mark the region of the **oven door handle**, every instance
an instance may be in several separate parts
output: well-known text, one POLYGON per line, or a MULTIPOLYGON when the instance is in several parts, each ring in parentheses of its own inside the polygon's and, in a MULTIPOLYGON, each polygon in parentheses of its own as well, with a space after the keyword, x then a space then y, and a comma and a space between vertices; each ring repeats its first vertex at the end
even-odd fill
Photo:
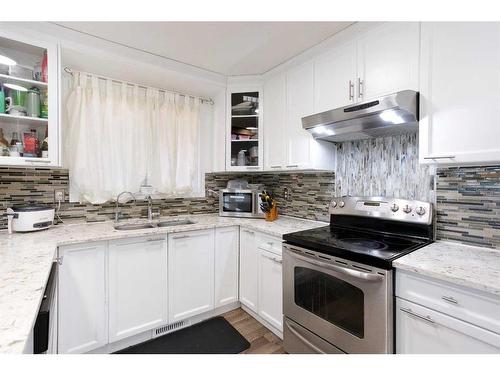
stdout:
POLYGON ((355 270, 350 269, 331 264, 325 262, 317 261, 308 257, 302 256, 297 254, 292 251, 287 251, 291 256, 308 263, 322 267, 328 268, 337 272, 366 281, 374 282, 383 280, 384 276, 355 270))
POLYGON ((327 354, 326 353, 315 345, 310 342, 303 336, 294 328, 293 328, 287 320, 285 320, 285 323, 287 327, 293 335, 294 335, 307 346, 311 349, 317 353, 323 354, 327 354))

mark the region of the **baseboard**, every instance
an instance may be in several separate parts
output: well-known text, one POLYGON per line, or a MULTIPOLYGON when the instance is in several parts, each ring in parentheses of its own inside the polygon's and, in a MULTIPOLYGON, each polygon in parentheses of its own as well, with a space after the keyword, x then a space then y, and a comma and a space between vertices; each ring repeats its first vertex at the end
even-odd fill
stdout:
MULTIPOLYGON (((128 337, 116 342, 110 343, 102 347, 93 350, 87 353, 89 354, 109 354, 149 340, 153 338, 153 334, 156 329, 156 328, 128 337)), ((236 301, 207 312, 191 317, 183 319, 190 322, 188 324, 192 325, 222 314, 240 307, 240 302, 236 301)))

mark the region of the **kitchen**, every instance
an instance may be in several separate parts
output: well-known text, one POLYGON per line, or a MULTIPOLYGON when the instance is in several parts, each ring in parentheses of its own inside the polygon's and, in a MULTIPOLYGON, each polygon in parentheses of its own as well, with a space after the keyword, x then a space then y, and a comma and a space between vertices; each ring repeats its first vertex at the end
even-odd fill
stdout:
POLYGON ((62 354, 199 354, 276 353, 301 354, 500 354, 500 245, 498 228, 500 176, 500 132, 495 122, 500 85, 500 22, 317 22, 313 28, 307 22, 60 22, 0 22, 0 191, 2 219, 0 223, 0 352, 62 354))

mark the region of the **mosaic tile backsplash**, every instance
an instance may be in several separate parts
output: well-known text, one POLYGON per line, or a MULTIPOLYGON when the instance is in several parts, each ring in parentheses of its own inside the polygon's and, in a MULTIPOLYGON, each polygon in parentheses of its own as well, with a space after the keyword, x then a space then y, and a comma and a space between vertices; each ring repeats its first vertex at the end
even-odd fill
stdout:
MULTIPOLYGON (((323 173, 293 173, 273 174, 269 173, 240 175, 229 173, 206 174, 206 187, 207 193, 205 198, 181 198, 153 199, 153 210, 164 216, 169 216, 191 214, 214 213, 218 212, 218 198, 208 190, 217 191, 226 186, 229 179, 246 178, 249 182, 264 184, 267 189, 275 192, 280 214, 312 219, 328 221, 328 204, 334 192, 334 183, 333 172, 323 173), (284 200, 284 188, 288 189, 290 199, 284 200)), ((68 193, 69 185, 69 174, 67 169, 36 169, 14 168, 0 168, 0 215, 8 206, 39 203, 53 204, 54 190, 64 188, 68 193)), ((64 220, 84 220, 90 222, 109 220, 114 218, 115 206, 114 202, 98 205, 75 203, 66 201, 62 204, 60 217, 64 220)), ((121 204, 121 209, 125 218, 147 217, 147 205, 145 201, 139 200, 135 203, 121 204)), ((0 222, 0 229, 6 227, 6 219, 0 222)))
POLYGON ((436 198, 437 204, 437 230, 436 234, 438 239, 450 240, 473 245, 500 249, 500 166, 492 166, 490 167, 473 167, 445 168, 437 170, 436 198))
POLYGON ((398 136, 356 141, 336 144, 336 196, 381 196, 432 201, 432 177, 428 167, 419 165, 418 160, 418 134, 406 134, 398 136))

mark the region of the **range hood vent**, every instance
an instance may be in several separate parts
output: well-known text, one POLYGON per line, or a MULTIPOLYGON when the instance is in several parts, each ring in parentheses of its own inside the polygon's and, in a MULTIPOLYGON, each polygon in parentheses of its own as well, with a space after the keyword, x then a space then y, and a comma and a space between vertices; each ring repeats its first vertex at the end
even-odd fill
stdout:
POLYGON ((390 95, 384 96, 376 100, 368 101, 331 110, 302 118, 303 128, 310 132, 314 138, 334 142, 340 142, 388 136, 409 133, 418 131, 418 121, 419 95, 417 91, 405 90, 390 95))

